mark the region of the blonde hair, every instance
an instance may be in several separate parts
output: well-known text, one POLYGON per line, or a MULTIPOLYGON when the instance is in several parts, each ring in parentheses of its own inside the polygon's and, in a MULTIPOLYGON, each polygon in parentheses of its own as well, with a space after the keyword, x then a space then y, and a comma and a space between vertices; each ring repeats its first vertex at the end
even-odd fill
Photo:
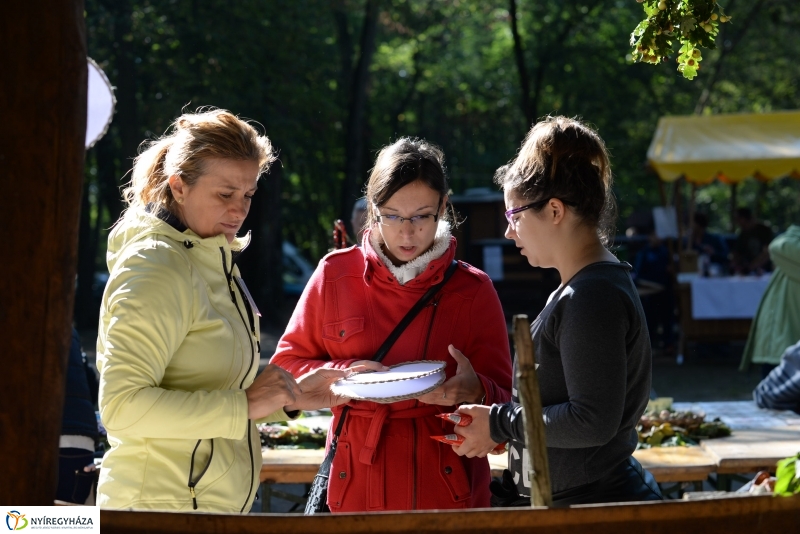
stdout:
POLYGON ((144 145, 145 149, 134 160, 131 182, 123 191, 123 197, 128 206, 126 212, 132 208, 142 208, 151 203, 160 205, 174 213, 175 201, 168 183, 169 176, 178 175, 190 187, 205 171, 207 160, 212 158, 253 161, 259 164, 259 175, 267 170, 276 157, 269 139, 259 134, 252 125, 222 108, 194 113, 184 113, 171 124, 169 133, 144 145))
POLYGON ((579 120, 561 116, 548 116, 531 128, 515 160, 499 169, 495 175, 495 182, 507 191, 512 192, 532 203, 543 202, 535 211, 541 211, 546 201, 556 197, 572 208, 585 225, 596 227, 602 242, 608 244, 613 234, 616 211, 612 188, 613 180, 608 152, 604 142, 594 129, 579 120))

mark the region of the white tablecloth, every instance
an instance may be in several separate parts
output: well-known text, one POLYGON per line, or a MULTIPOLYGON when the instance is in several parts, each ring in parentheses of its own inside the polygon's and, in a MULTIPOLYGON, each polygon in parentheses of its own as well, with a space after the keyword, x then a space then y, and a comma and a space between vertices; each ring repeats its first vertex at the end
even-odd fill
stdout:
POLYGON ((704 278, 700 277, 692 279, 691 284, 692 314, 694 319, 746 319, 753 318, 770 279, 770 274, 758 277, 745 277, 741 276, 712 278, 704 278))

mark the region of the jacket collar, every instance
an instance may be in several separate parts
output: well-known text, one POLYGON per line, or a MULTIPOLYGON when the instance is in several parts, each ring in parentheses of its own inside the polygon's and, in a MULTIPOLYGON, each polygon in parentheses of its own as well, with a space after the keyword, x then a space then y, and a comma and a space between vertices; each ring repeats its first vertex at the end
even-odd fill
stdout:
POLYGON ((444 269, 449 265, 455 256, 456 240, 451 234, 449 223, 441 221, 438 227, 434 242, 430 249, 415 259, 401 266, 394 265, 381 248, 380 233, 370 228, 365 233, 362 246, 365 258, 365 282, 369 285, 373 275, 392 283, 396 283, 401 286, 422 287, 436 283, 441 280, 444 269))

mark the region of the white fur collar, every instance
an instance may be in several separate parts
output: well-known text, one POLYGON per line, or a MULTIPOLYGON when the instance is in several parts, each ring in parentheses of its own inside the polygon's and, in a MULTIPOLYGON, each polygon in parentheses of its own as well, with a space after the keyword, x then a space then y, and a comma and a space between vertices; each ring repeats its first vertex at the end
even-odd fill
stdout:
POLYGON ((413 260, 400 266, 395 266, 382 249, 383 240, 379 231, 370 232, 370 243, 380 260, 385 264, 401 285, 404 285, 415 278, 425 270, 431 261, 439 258, 448 250, 451 240, 451 228, 447 221, 441 220, 438 224, 437 230, 433 244, 427 251, 413 260))

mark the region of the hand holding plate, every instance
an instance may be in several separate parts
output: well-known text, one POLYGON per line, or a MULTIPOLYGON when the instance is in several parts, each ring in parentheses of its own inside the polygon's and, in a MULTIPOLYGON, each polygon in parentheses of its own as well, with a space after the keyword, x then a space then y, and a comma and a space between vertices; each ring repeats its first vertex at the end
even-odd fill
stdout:
POLYGON ((418 397, 419 401, 429 404, 445 406, 452 406, 466 402, 475 403, 480 402, 485 393, 482 383, 475 372, 468 358, 451 344, 448 348, 450 354, 457 363, 457 367, 455 375, 445 382, 441 386, 429 393, 418 397))

